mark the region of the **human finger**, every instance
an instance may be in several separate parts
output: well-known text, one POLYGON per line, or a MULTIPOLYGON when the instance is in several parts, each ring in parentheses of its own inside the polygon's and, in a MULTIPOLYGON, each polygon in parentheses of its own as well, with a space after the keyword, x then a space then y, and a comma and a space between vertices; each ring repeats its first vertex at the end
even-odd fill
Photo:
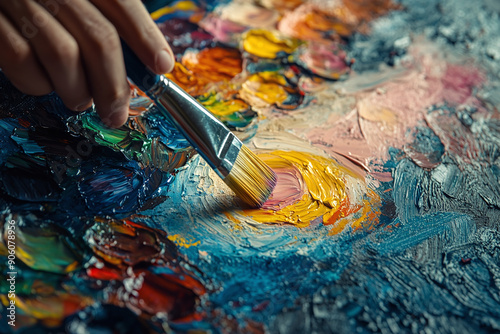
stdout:
POLYGON ((149 14, 142 2, 138 0, 123 0, 119 1, 103 0, 90 0, 114 25, 117 29, 120 35, 142 61, 142 62, 156 73, 161 74, 169 72, 173 69, 175 62, 173 53, 165 38, 149 14))
POLYGON ((91 104, 91 98, 81 60, 79 47, 76 41, 58 21, 41 6, 37 3, 33 1, 20 0, 17 5, 7 5, 3 2, 2 9, 7 12, 11 19, 31 45, 39 61, 45 70, 49 77, 53 87, 67 107, 73 110, 81 111, 87 109, 91 104))
POLYGON ((130 94, 130 89, 127 80, 119 36, 114 26, 90 1, 82 0, 60 1, 57 7, 49 6, 49 0, 38 0, 40 4, 44 5, 75 39, 79 46, 87 76, 90 92, 94 100, 98 114, 107 125, 113 127, 121 126, 127 119, 130 94))
POLYGON ((0 51, 0 67, 5 74, 16 88, 26 94, 33 95, 44 95, 53 91, 52 85, 47 75, 39 63, 30 45, 27 41, 18 31, 5 15, 0 10, 0 51))

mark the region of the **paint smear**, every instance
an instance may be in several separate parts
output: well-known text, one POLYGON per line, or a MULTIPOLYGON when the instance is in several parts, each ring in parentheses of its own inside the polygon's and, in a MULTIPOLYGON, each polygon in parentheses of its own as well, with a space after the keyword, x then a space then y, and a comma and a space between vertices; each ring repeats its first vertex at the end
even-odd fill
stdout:
POLYGON ((192 51, 185 54, 182 59, 182 64, 176 63, 174 70, 165 75, 193 96, 203 95, 209 91, 210 85, 221 82, 226 82, 232 79, 242 71, 242 59, 239 50, 231 48, 217 47, 200 50, 202 51, 192 51))
POLYGON ((243 84, 239 93, 241 98, 256 108, 266 108, 274 105, 280 108, 287 109, 295 109, 302 101, 302 95, 299 90, 289 84, 286 77, 279 72, 269 71, 252 74, 243 84))
MULTIPOLYGON (((243 214, 258 222, 269 224, 287 224, 302 227, 308 226, 317 219, 326 225, 334 224, 339 220, 359 211, 366 205, 368 211, 371 204, 363 201, 366 193, 368 199, 372 195, 373 205, 377 200, 376 195, 368 191, 363 181, 355 176, 348 170, 338 164, 333 160, 305 153, 298 152, 275 151, 275 152, 258 155, 277 173, 278 183, 270 198, 261 209, 243 210, 243 214)), ((354 229, 360 228, 362 221, 358 219, 350 226, 354 229)))
MULTIPOLYGON (((65 274, 79 269, 83 259, 81 254, 82 250, 81 247, 77 247, 71 237, 65 230, 58 228, 54 225, 44 224, 43 228, 23 226, 16 229, 16 258, 32 269, 61 274, 65 274)), ((6 247, 7 243, 7 235, 5 230, 4 241, 6 247)))
POLYGON ((170 320, 183 322, 200 320, 200 316, 196 310, 201 295, 205 294, 206 289, 193 273, 189 272, 187 264, 180 265, 180 259, 175 246, 167 237, 165 232, 142 225, 131 220, 119 221, 100 218, 92 228, 86 232, 86 240, 93 251, 96 259, 86 270, 89 277, 106 281, 116 281, 117 286, 110 291, 107 297, 109 303, 122 307, 126 307, 147 318, 162 314, 170 320))
POLYGON ((248 104, 242 100, 238 99, 224 100, 220 99, 216 94, 207 94, 196 99, 221 121, 227 125, 228 127, 233 129, 237 128, 241 129, 249 125, 253 121, 256 116, 256 114, 248 104))
MULTIPOLYGON (((33 282, 30 293, 33 297, 20 295, 16 295, 15 303, 21 312, 19 317, 22 322, 23 316, 29 316, 41 321, 46 327, 55 327, 61 325, 65 318, 73 314, 94 303, 93 299, 87 296, 79 295, 74 293, 62 291, 54 291, 52 286, 47 285, 40 281, 33 282)), ((32 323, 36 323, 35 319, 32 323)))
POLYGON ((329 79, 337 80, 351 71, 346 60, 346 53, 338 43, 323 43, 311 42, 299 52, 298 63, 302 65, 316 75, 329 79))
POLYGON ((237 46, 239 42, 239 38, 242 33, 247 30, 247 27, 239 24, 235 22, 229 20, 225 20, 214 14, 211 13, 206 16, 199 23, 201 27, 212 35, 213 35, 215 40, 225 43, 232 46, 237 46))
POLYGON ((285 14, 278 26, 280 31, 288 35, 305 40, 324 42, 338 41, 356 31, 367 33, 368 29, 367 23, 389 11, 398 8, 389 0, 367 1, 339 1, 307 3, 300 6, 293 11, 285 14))
POLYGON ((353 158, 367 167, 372 162, 387 159, 388 154, 387 147, 403 148, 405 144, 411 144, 413 136, 409 134, 407 129, 416 127, 425 123, 427 108, 446 100, 453 106, 466 103, 481 109, 481 104, 474 94, 474 87, 480 86, 484 77, 481 70, 466 64, 460 64, 450 63, 441 57, 435 47, 425 43, 415 43, 411 52, 413 56, 413 63, 408 64, 406 74, 392 72, 395 77, 387 77, 388 82, 379 82, 380 77, 366 77, 367 80, 374 80, 373 86, 367 86, 361 91, 356 94, 357 103, 356 108, 341 118, 332 118, 324 124, 312 129, 307 135, 312 142, 321 145, 327 152, 336 153, 353 158))
POLYGON ((191 17, 195 12, 199 11, 199 8, 194 1, 184 0, 186 1, 175 1, 169 6, 164 7, 152 13, 151 12, 151 16, 157 23, 161 23, 180 16, 181 15, 187 18, 191 17))
POLYGON ((263 0, 259 2, 264 6, 264 7, 274 9, 283 12, 289 11, 294 9, 300 5, 305 1, 303 0, 263 0))
POLYGON ((215 82, 227 80, 230 80, 242 71, 242 63, 241 54, 238 49, 222 47, 216 47, 212 48, 207 48, 200 51, 192 51, 184 54, 181 63, 195 73, 197 77, 205 78, 209 82, 215 82))
POLYGON ((273 59, 279 56, 283 57, 293 52, 299 45, 299 40, 283 36, 277 31, 273 31, 262 29, 253 29, 246 32, 243 36, 243 49, 251 54, 255 55, 262 58, 268 58, 273 59))
POLYGON ((279 19, 279 14, 277 11, 265 8, 246 2, 231 2, 228 4, 217 8, 216 10, 222 19, 231 21, 252 28, 273 28, 279 19))

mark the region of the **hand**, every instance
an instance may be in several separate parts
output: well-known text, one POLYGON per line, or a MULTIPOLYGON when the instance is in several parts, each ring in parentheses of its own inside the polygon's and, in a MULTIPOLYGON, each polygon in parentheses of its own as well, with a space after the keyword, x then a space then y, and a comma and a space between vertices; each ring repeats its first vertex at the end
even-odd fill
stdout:
POLYGON ((170 72, 174 65, 174 58, 171 50, 164 37, 150 17, 140 0, 0 0, 0 67, 13 84, 24 93, 32 95, 45 95, 55 90, 67 107, 76 111, 82 111, 90 107, 93 101, 102 120, 109 126, 116 127, 123 125, 127 121, 130 91, 127 81, 120 41, 120 35, 145 64, 158 74, 170 72))

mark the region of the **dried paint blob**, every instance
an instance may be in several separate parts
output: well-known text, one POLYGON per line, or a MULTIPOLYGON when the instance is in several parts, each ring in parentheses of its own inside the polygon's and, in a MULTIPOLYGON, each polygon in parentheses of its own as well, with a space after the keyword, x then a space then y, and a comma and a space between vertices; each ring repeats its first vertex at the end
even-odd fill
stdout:
POLYGON ((244 50, 253 55, 263 58, 268 58, 273 59, 280 56, 282 57, 294 51, 300 44, 299 40, 287 37, 281 34, 277 31, 273 31, 262 29, 253 29, 246 32, 243 36, 242 44, 244 50))
POLYGON ((275 105, 279 108, 286 109, 295 109, 302 101, 303 96, 297 88, 290 85, 286 77, 281 73, 273 71, 265 71, 251 75, 242 85, 239 93, 240 97, 251 105, 256 108, 263 108, 275 105))
POLYGON ((297 58, 297 63, 310 70, 314 74, 329 79, 337 80, 349 72, 350 68, 346 60, 346 53, 338 43, 321 43, 311 42, 306 47, 302 48, 298 54, 293 58, 297 58))
POLYGON ((340 36, 347 36, 351 34, 353 29, 349 23, 349 18, 344 22, 331 15, 326 15, 324 11, 317 6, 310 4, 303 4, 292 12, 286 13, 278 25, 279 30, 285 34, 291 36, 305 40, 314 41, 323 41, 340 40, 340 36))
POLYGON ((215 40, 225 43, 227 43, 232 46, 237 46, 239 42, 239 37, 242 33, 248 29, 247 27, 239 24, 235 22, 229 20, 225 20, 214 14, 210 13, 199 22, 200 27, 201 27, 206 31, 213 35, 215 40))
POLYGON ((300 5, 305 1, 302 0, 262 0, 258 2, 262 4, 263 7, 270 8, 277 10, 281 12, 289 11, 294 9, 300 5))
POLYGON ((215 82, 229 80, 233 78, 242 71, 242 59, 240 51, 234 48, 218 47, 204 49, 198 52, 193 50, 185 53, 182 59, 182 64, 195 73, 197 77, 206 78, 207 82, 215 82))
POLYGON ((222 19, 228 20, 252 28, 273 28, 279 19, 279 14, 277 11, 257 6, 253 4, 245 2, 232 2, 216 9, 222 19))
MULTIPOLYGON (((340 232, 348 224, 354 229, 362 227, 367 215, 377 216, 378 196, 368 189, 364 181, 345 168, 337 164, 334 160, 306 153, 290 151, 277 151, 259 155, 277 174, 278 182, 276 187, 268 201, 259 209, 243 210, 242 214, 258 222, 269 224, 287 224, 299 227, 306 227, 317 221, 327 225, 333 225, 334 232, 340 232)), ((375 223, 372 218, 370 224, 375 223)))
POLYGON ((94 252, 95 260, 86 269, 87 275, 91 278, 106 281, 115 281, 117 286, 107 297, 109 303, 122 307, 126 307, 147 318, 153 316, 161 314, 168 316, 169 320, 195 321, 201 318, 196 309, 201 295, 205 294, 206 289, 193 273, 188 271, 188 266, 180 259, 175 246, 167 237, 165 232, 142 225, 131 220, 118 221, 116 220, 98 219, 95 225, 86 232, 86 240, 94 252))
MULTIPOLYGON (((68 231, 54 224, 43 223, 39 220, 32 217, 33 221, 24 218, 22 222, 17 219, 19 223, 16 229, 16 259, 23 263, 31 269, 58 274, 67 274, 80 268, 83 258, 82 253, 83 249, 70 234, 68 231)), ((0 241, 0 254, 9 254, 8 249, 8 230, 4 229, 2 241, 0 241)))
POLYGON ((206 95, 198 97, 198 101, 204 106, 221 121, 225 123, 228 127, 233 129, 238 128, 243 128, 249 125, 256 116, 256 114, 247 103, 239 99, 234 99, 224 100, 220 98, 215 94, 206 94, 206 95))
POLYGON ((303 40, 327 42, 338 41, 349 36, 355 32, 368 33, 367 23, 375 18, 388 12, 389 10, 398 8, 389 0, 379 0, 370 2, 364 1, 348 1, 344 0, 340 1, 306 3, 298 7, 294 10, 286 13, 278 25, 279 30, 286 34, 303 40))
POLYGON ((196 13, 200 11, 200 9, 194 1, 186 1, 188 0, 182 1, 183 0, 174 2, 170 5, 162 8, 152 13, 151 16, 157 23, 165 22, 179 17, 186 18, 190 18, 196 13))
POLYGON ((200 51, 191 50, 185 53, 182 59, 181 64, 177 63, 171 73, 165 75, 177 84, 187 92, 194 96, 202 95, 209 92, 211 87, 219 83, 228 82, 237 75, 242 72, 242 59, 240 51, 237 49, 226 47, 216 47, 212 48, 207 48, 200 51))
MULTIPOLYGON (((19 308, 20 312, 24 317, 29 316, 42 322, 49 327, 55 327, 61 324, 66 317, 73 315, 87 306, 92 305, 95 301, 91 297, 76 293, 74 291, 65 291, 62 289, 55 290, 55 286, 45 283, 46 277, 38 281, 33 279, 23 283, 30 292, 29 294, 16 294, 15 305, 19 308)), ((68 290, 75 287, 67 287, 68 290)), ((32 320, 32 324, 37 322, 32 320)))

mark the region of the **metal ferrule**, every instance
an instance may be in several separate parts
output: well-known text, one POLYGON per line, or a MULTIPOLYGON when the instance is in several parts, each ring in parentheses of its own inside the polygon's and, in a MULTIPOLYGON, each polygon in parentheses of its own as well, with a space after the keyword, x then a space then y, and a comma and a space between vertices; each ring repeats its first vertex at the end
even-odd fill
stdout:
POLYGON ((171 123, 178 128, 192 145, 221 177, 224 178, 230 173, 242 146, 241 142, 231 131, 196 100, 174 83, 162 75, 159 81, 150 89, 146 92, 150 98, 156 102, 158 108, 171 123))

